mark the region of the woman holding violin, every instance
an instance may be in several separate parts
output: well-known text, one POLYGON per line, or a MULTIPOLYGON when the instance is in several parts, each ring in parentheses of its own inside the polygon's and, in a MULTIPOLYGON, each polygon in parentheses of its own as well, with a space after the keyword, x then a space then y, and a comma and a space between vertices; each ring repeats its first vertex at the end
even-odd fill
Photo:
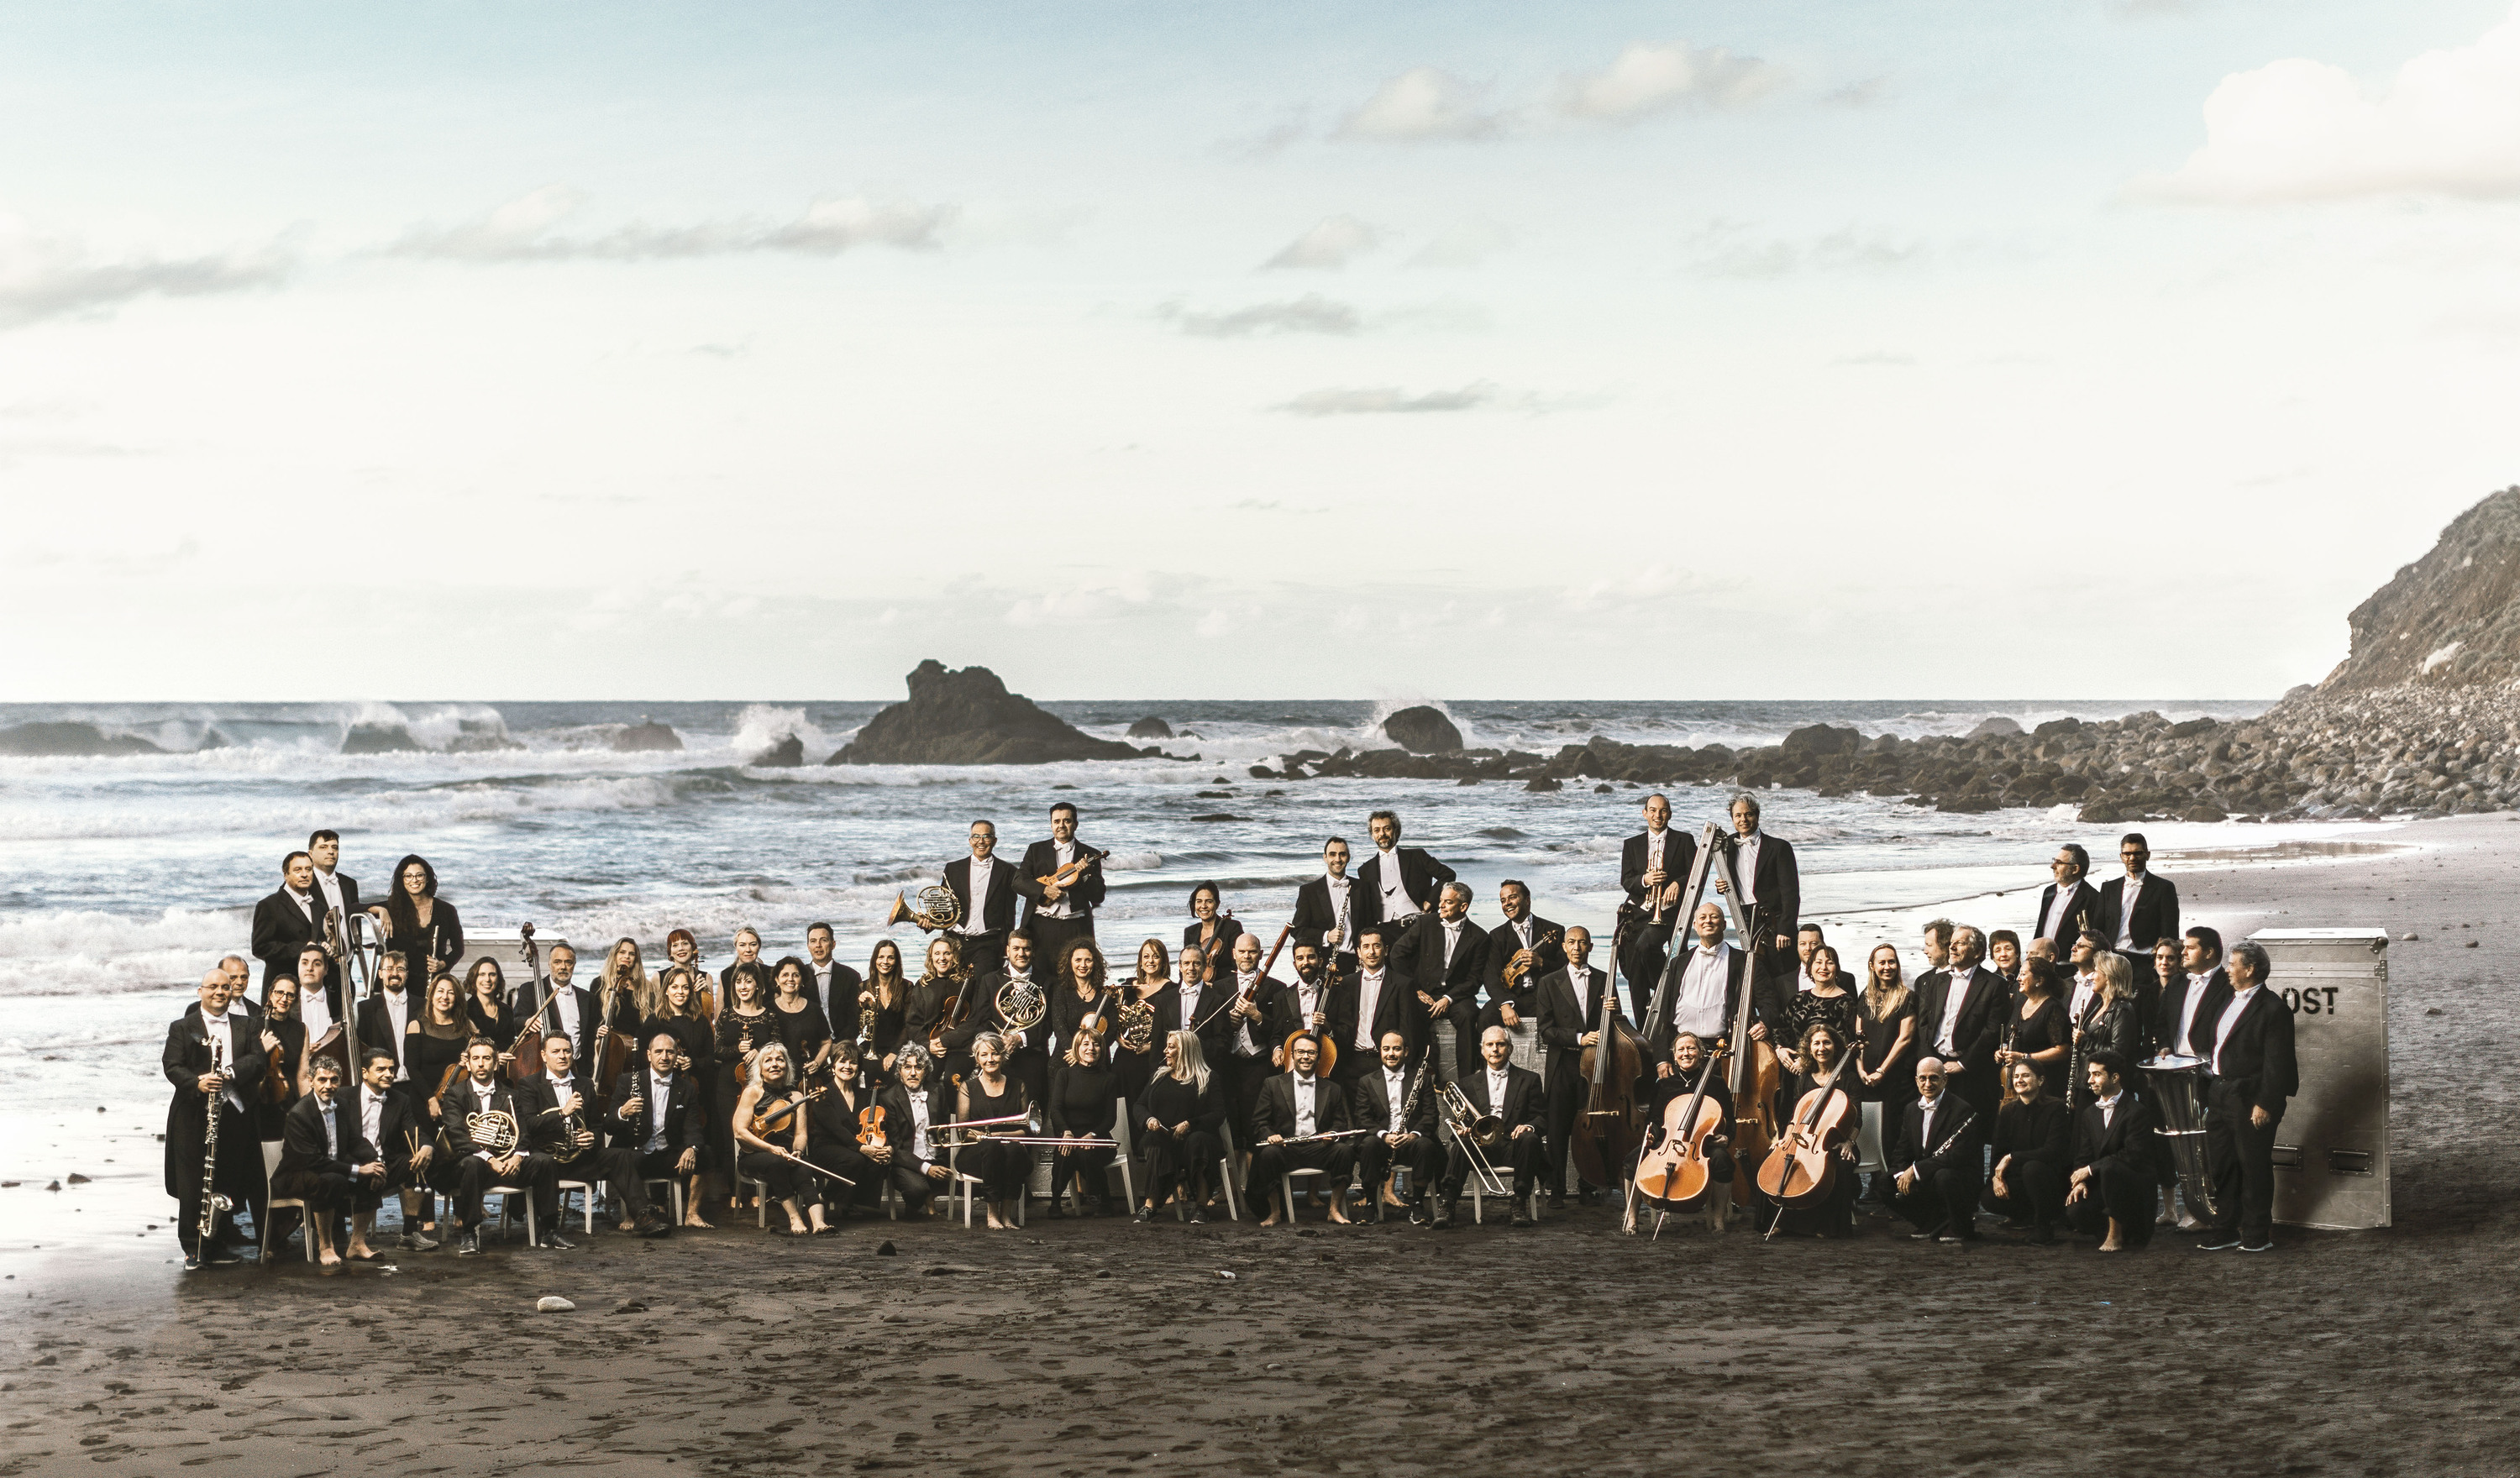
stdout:
POLYGON ((799 1168, 791 1156, 802 1156, 809 1147, 809 1115, 793 1110, 800 1096, 786 1047, 773 1037, 752 1054, 748 1079, 736 1100, 728 1122, 741 1177, 761 1183, 767 1195, 787 1214, 790 1235, 809 1235, 811 1231, 800 1210, 799 1195, 814 1177, 799 1168), (753 1122, 766 1116, 775 1121, 756 1131, 753 1122))
POLYGON ((860 1143, 860 1110, 875 1106, 872 1088, 861 1097, 851 1059, 835 1055, 826 1080, 809 1091, 810 1147, 804 1155, 812 1163, 851 1183, 812 1176, 807 1208, 812 1231, 817 1234, 830 1233, 852 1206, 875 1207, 880 1195, 881 1170, 867 1158, 860 1143))
POLYGON ((1098 947, 1090 940, 1080 939, 1071 943, 1062 959, 1055 963, 1049 993, 1049 1020, 1056 1039, 1063 1044, 1062 1060, 1074 1062, 1074 1045, 1081 1036, 1094 1035, 1102 1039, 1102 1062, 1106 1071, 1113 1070, 1111 1008, 1117 998, 1106 999, 1106 964, 1098 947))
POLYGON ((289 1110, 302 1095, 302 1078, 305 1066, 306 1027, 298 1018, 299 986, 293 977, 283 975, 272 977, 266 985, 259 1040, 266 1059, 265 1076, 249 1094, 257 1137, 265 1141, 281 1141, 289 1110))
POLYGON ((2065 1101, 2048 1093, 2047 1081, 2033 1062, 2021 1056, 2006 1067, 2004 1098, 1999 1108, 1990 1143, 1996 1160, 1983 1194, 1984 1207, 2004 1216, 2007 1230, 2030 1232, 2030 1241, 2043 1245, 2054 1242, 2053 1223, 2063 1219, 2066 1179, 2071 1166, 2069 1145, 2071 1114, 2065 1101))
POLYGON ((1806 1147, 1792 1157, 1790 1170, 1777 1163, 1789 1147, 1781 1139, 1761 1170, 1760 1188, 1778 1203, 1780 1220, 1776 1230, 1787 1235, 1844 1238, 1854 1235, 1855 1164, 1857 1157, 1854 1130, 1861 1116, 1852 1093, 1856 1077, 1851 1061, 1845 1061, 1846 1043, 1836 1028, 1825 1021, 1815 1021, 1803 1034, 1793 1054, 1803 1067, 1789 1083, 1790 1101, 1784 1121, 1788 1138, 1797 1136, 1806 1147), (1781 1185, 1782 1195, 1770 1187, 1781 1185))
POLYGON ((972 1041, 973 1071, 959 1083, 954 1123, 1012 1118, 1014 1122, 957 1132, 962 1143, 952 1162, 957 1171, 979 1182, 987 1206, 987 1224, 992 1231, 1012 1228, 1020 1201, 1026 1193, 1032 1159, 1029 1146, 1007 1143, 1005 1140, 1025 1135, 1028 1127, 1021 1120, 1031 1106, 1022 1084, 1005 1072, 1008 1053, 1005 1042, 994 1032, 982 1031, 972 1041))
MULTIPOLYGON (((757 1054, 772 1044, 784 1045, 763 997, 761 974, 755 966, 743 966, 730 975, 729 1000, 716 1019, 713 1055, 717 1068, 717 1113, 710 1146, 719 1165, 734 1167, 738 1161, 738 1143, 726 1127, 732 1106, 751 1080, 757 1054)), ((730 1209, 741 1209, 741 1187, 730 1184, 730 1209)))
MULTIPOLYGON (((1053 1065, 1045 1107, 1049 1134, 1063 1139, 1111 1140, 1119 1106, 1119 1095, 1102 1050, 1102 1037, 1089 1031, 1074 1037, 1068 1056, 1053 1065)), ((1104 1193, 1116 1147, 1104 1145, 1055 1146, 1054 1190, 1048 1213, 1057 1218, 1071 1182, 1075 1184, 1079 1215, 1105 1215, 1104 1193)))
POLYGON ((1195 948, 1212 961, 1231 951, 1233 941, 1244 931, 1240 923, 1229 915, 1221 914, 1221 895, 1218 883, 1203 880, 1195 885, 1190 894, 1189 905, 1193 921, 1184 930, 1183 949, 1195 948))
POLYGON ((905 1010, 904 1037, 924 1047, 931 1058, 931 1072, 946 1073, 951 1065, 945 1035, 949 1029, 965 1031, 977 1004, 965 996, 969 982, 962 963, 960 939, 947 931, 930 940, 925 950, 923 973, 911 989, 905 1010))
POLYGON ((596 997, 604 1029, 636 1037, 643 1022, 658 1013, 660 999, 656 985, 645 969, 643 956, 634 937, 621 936, 608 951, 599 976, 596 997))
POLYGON ((2034 956, 2024 960, 2020 981, 2021 993, 2010 1009, 2005 1041, 1995 1055, 2002 1083, 2009 1084, 2012 1064, 2028 1060, 2040 1074, 2051 1096, 2060 1093, 2067 1070, 2073 1031, 2068 1002, 2059 988, 2060 968, 2052 960, 2034 956))
POLYGON ((669 964, 681 966, 692 972, 696 985, 695 1005, 698 1014, 713 1024, 719 1009, 718 995, 711 978, 701 966, 696 936, 689 929, 677 927, 667 935, 666 946, 669 964))
POLYGON ((773 978, 774 989, 769 1004, 777 1019, 779 1033, 802 1078, 822 1071, 832 1054, 835 1040, 823 1008, 805 990, 809 967, 804 960, 790 955, 777 963, 773 978))

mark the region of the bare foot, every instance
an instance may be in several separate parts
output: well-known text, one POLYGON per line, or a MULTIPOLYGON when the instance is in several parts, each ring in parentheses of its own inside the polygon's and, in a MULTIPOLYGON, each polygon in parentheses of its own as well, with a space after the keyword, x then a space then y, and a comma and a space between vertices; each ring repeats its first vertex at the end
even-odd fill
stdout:
POLYGON ((988 1230, 998 1231, 1007 1230, 996 1212, 992 1210, 987 1213, 986 1224, 988 1230))
POLYGON ((342 1263, 342 1258, 336 1252, 329 1250, 321 1250, 318 1255, 319 1266, 326 1268, 338 1268, 342 1263))
POLYGON ((2113 1235, 2101 1241, 2096 1250, 2105 1253, 2123 1252, 2127 1248, 2113 1235))
POLYGON ((1281 1223, 1277 1212, 1272 1211, 1258 1224, 1262 1227, 1275 1227, 1281 1223))
POLYGON ((714 1230, 714 1226, 696 1212, 687 1217, 682 1225, 687 1228, 701 1230, 714 1230))
POLYGON ((790 1217, 789 1235, 800 1236, 810 1234, 810 1229, 800 1221, 790 1217))
POLYGON ((361 1241, 354 1241, 347 1247, 346 1256, 354 1260, 374 1260, 377 1255, 372 1247, 361 1241))

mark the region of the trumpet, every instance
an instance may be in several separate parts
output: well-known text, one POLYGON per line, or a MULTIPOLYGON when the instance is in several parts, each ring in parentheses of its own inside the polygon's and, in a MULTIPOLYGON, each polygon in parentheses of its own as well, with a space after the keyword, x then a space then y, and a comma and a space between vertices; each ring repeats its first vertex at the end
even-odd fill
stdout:
POLYGON ((906 920, 914 922, 924 931, 933 932, 951 927, 963 918, 961 900, 950 888, 942 885, 929 885, 919 890, 917 907, 912 906, 907 893, 897 894, 896 902, 885 920, 885 926, 890 927, 906 920))

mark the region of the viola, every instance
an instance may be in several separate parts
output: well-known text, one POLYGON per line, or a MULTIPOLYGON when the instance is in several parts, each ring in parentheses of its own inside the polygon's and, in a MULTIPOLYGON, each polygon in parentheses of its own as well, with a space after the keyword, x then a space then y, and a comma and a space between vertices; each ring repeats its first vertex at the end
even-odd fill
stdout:
POLYGON ((1708 1052, 1691 1093, 1686 1098, 1676 1097, 1666 1106, 1658 1142, 1642 1152, 1634 1180, 1640 1195, 1677 1210, 1692 1210, 1712 1184, 1712 1168, 1708 1159, 1708 1143, 1722 1125, 1723 1106, 1708 1099, 1706 1091, 1724 1049, 1708 1052))
POLYGON ((1761 1193, 1780 1207, 1799 1207, 1826 1199, 1833 1187, 1839 1150, 1854 1131, 1858 1108, 1840 1083, 1854 1054, 1843 1053, 1825 1080, 1800 1097, 1793 1117, 1763 1159, 1756 1179, 1761 1193))

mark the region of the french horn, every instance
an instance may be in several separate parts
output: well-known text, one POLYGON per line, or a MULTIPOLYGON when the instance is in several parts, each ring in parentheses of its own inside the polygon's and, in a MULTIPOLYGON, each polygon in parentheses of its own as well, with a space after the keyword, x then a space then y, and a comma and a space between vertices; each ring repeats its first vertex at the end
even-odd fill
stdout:
POLYGON ((476 1148, 485 1149, 496 1155, 504 1156, 515 1149, 521 1137, 517 1120, 509 1113, 492 1110, 468 1114, 465 1121, 467 1131, 476 1148))
POLYGON ((907 920, 915 923, 923 930, 933 932, 949 928, 962 919, 962 902, 950 887, 939 884, 922 887, 918 891, 916 908, 911 904, 906 893, 897 895, 896 902, 885 921, 887 928, 907 920))
POLYGON ((1001 1021, 1014 1031, 1029 1032, 1046 1016, 1048 1001, 1045 993, 1027 976, 1009 977, 999 988, 994 998, 995 1008, 1001 1021))

